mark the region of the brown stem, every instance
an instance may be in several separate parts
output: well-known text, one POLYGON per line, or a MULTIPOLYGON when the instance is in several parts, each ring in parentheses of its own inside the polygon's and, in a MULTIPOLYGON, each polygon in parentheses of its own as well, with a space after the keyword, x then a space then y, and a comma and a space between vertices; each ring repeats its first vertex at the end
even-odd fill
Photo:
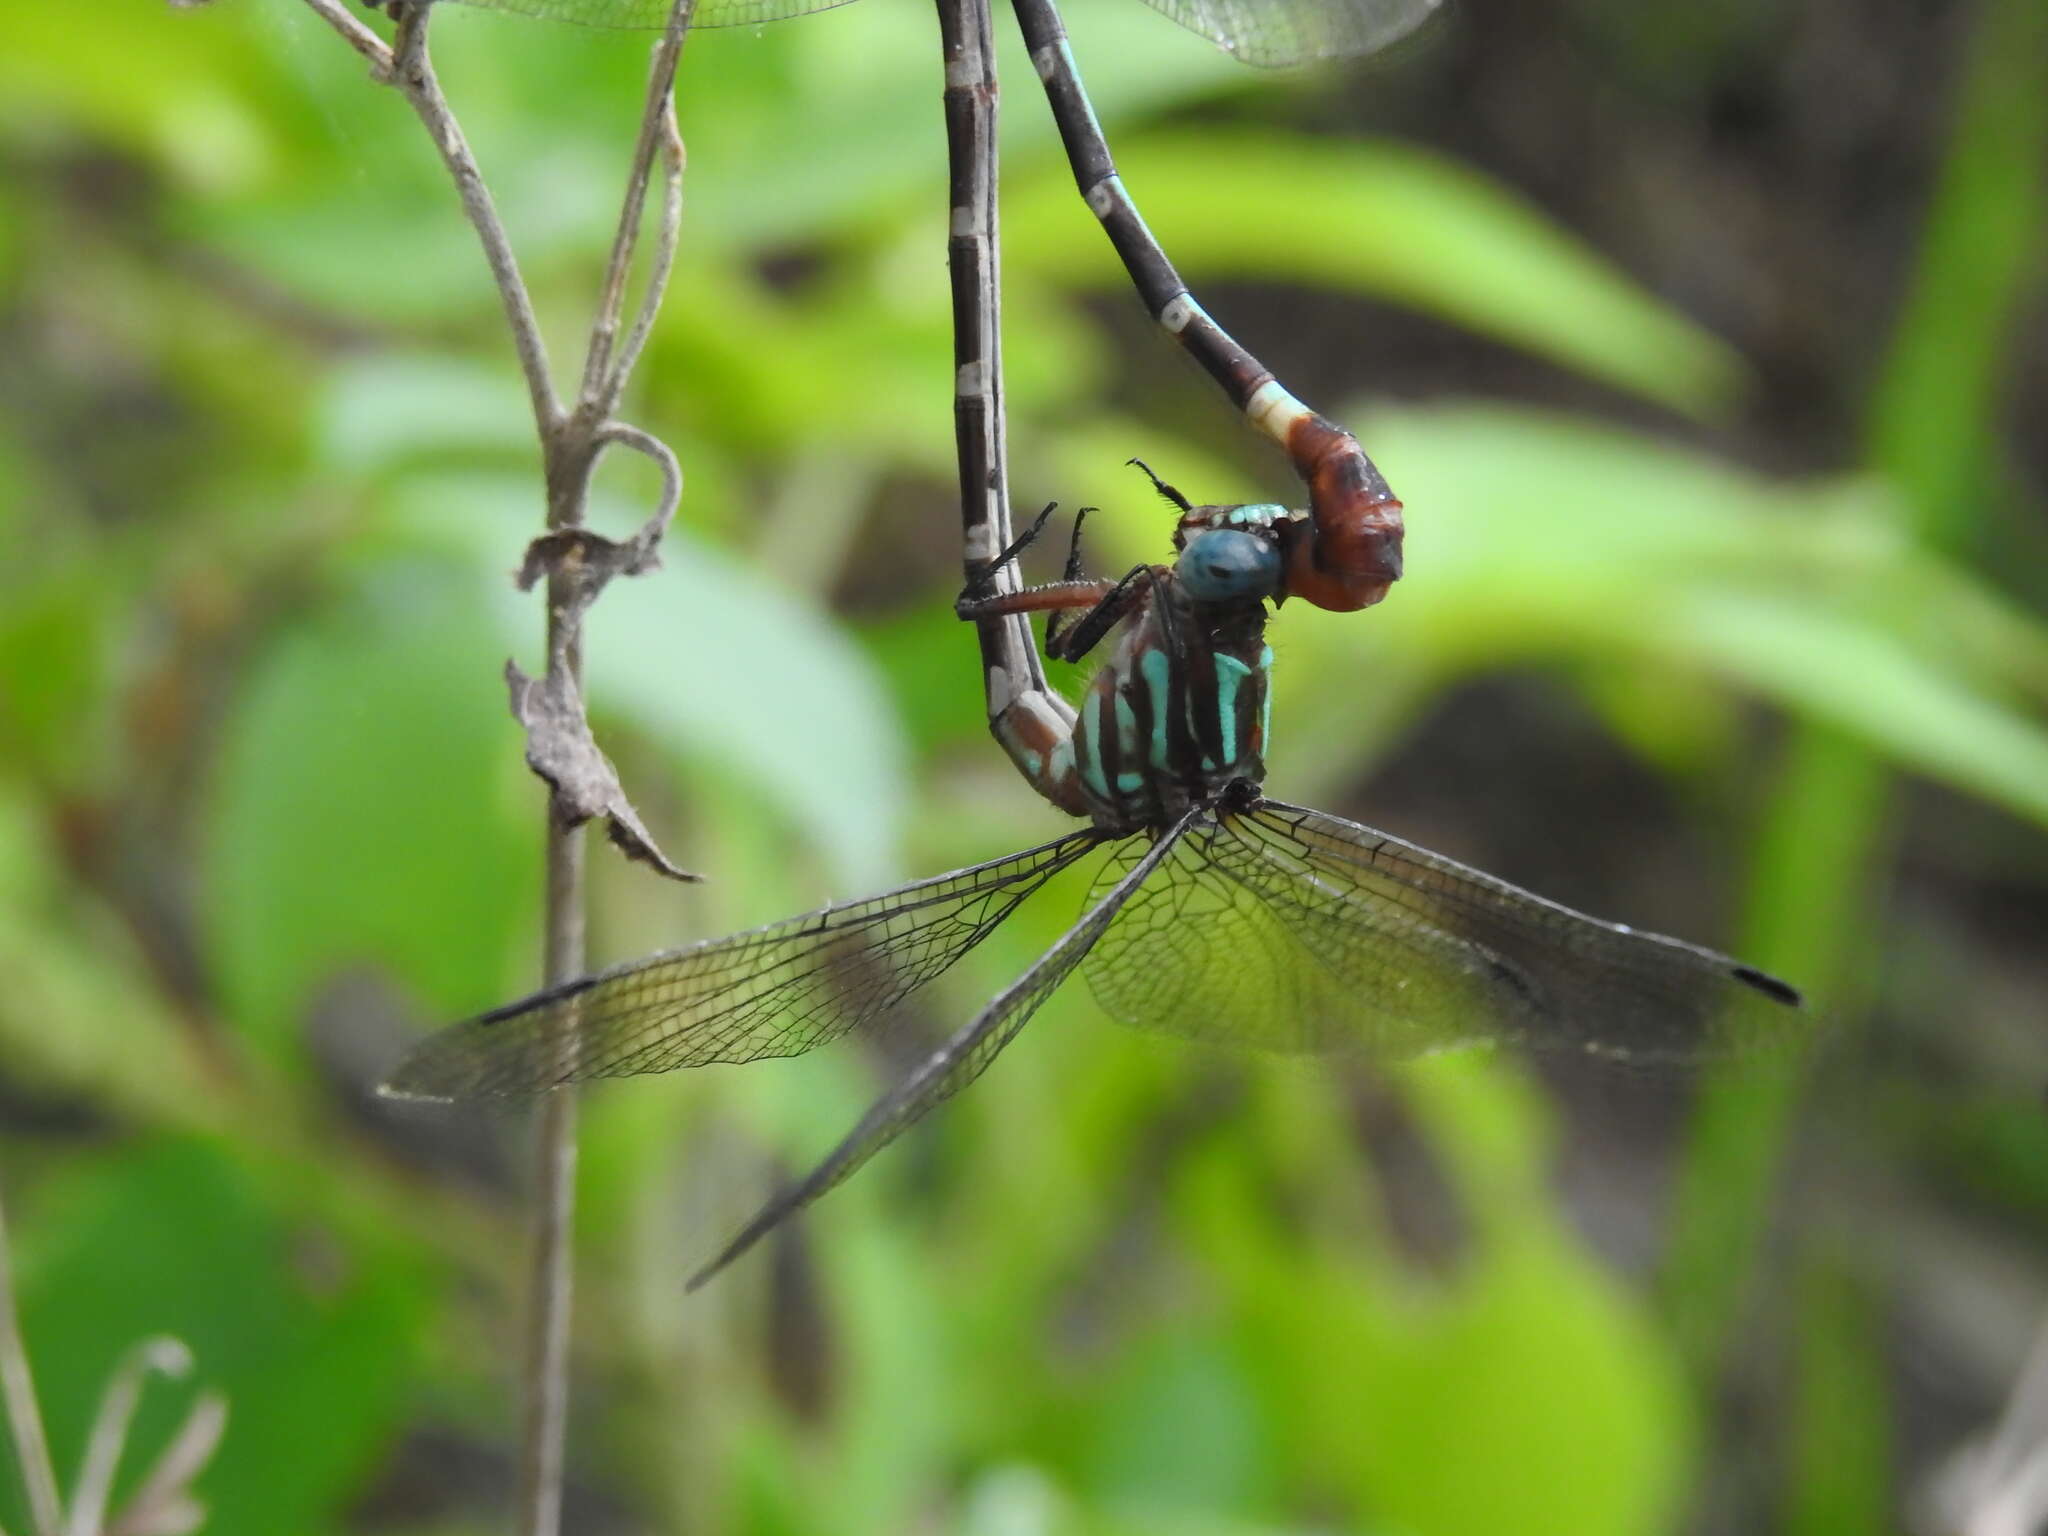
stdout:
MULTIPOLYGON (((587 347, 583 383, 576 411, 547 430, 550 529, 559 530, 583 525, 589 477, 603 448, 614 443, 647 454, 661 464, 665 479, 662 505, 649 525, 655 540, 679 500, 682 475, 672 452, 649 433, 611 419, 666 289, 679 234, 683 151, 673 105, 673 83, 694 0, 674 0, 663 40, 658 44, 614 243, 587 347), (644 214, 647 186, 657 154, 665 159, 664 218, 646 293, 625 349, 613 356, 626 282, 644 214)), ((557 1536, 560 1524, 569 1384, 578 1103, 573 1087, 551 1092, 541 1106, 536 1132, 535 1192, 538 1206, 531 1261, 517 1516, 519 1536, 557 1536)), ((563 828, 551 817, 547 838, 545 980, 550 986, 571 980, 585 970, 583 878, 586 846, 581 829, 563 828)), ((548 580, 550 667, 562 667, 582 694, 580 618, 570 578, 557 568, 548 580)))
MULTIPOLYGON (((400 14, 391 61, 383 77, 401 92, 422 122, 454 182, 465 213, 479 239, 499 293, 522 373, 525 377, 538 430, 545 444, 552 436, 561 416, 537 319, 509 241, 479 167, 438 83, 427 49, 427 33, 433 5, 408 5, 400 14)), ((322 0, 307 0, 318 8, 322 0)))
POLYGON ((665 167, 663 214, 648 280, 634 324, 612 365, 611 402, 614 407, 651 333, 665 294, 679 242, 682 216, 682 186, 687 157, 671 97, 667 102, 660 145, 665 167))
MULTIPOLYGON (((573 1279, 573 1228, 577 1151, 578 1100, 573 1086, 550 1092, 540 1106, 535 1132, 535 1215, 522 1384, 522 1418, 516 1513, 519 1536, 554 1536, 559 1531, 569 1390, 568 1367, 573 1279)), ((550 986, 573 979, 585 970, 584 878, 585 842, 582 828, 563 828, 551 815, 546 834, 544 982, 550 986)), ((581 645, 567 578, 558 574, 549 578, 548 652, 581 684, 581 645)))
POLYGON ((373 65, 381 78, 391 65, 392 53, 385 43, 337 0, 305 0, 306 4, 353 48, 373 65))
POLYGON ((682 143, 674 112, 673 84, 695 0, 675 0, 662 41, 656 46, 645 109, 587 351, 580 404, 592 418, 603 419, 616 406, 666 287, 680 226, 682 143), (665 160, 664 215, 661 238, 629 347, 613 359, 626 285, 644 214, 646 192, 657 154, 665 160))

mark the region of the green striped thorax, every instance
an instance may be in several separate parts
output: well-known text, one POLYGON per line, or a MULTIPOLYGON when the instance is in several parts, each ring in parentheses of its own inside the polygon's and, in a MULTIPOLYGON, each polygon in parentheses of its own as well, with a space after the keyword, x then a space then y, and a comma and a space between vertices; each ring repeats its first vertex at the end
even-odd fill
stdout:
POLYGON ((1079 712, 1072 739, 1076 770, 1089 813, 1099 826, 1118 832, 1168 825, 1191 805, 1213 799, 1236 780, 1256 787, 1264 778, 1272 652, 1264 637, 1268 599, 1279 598, 1282 567, 1278 527, 1289 514, 1279 506, 1193 508, 1174 535, 1179 554, 1172 567, 1152 567, 1147 597, 1126 624, 1110 662, 1096 675, 1079 712))

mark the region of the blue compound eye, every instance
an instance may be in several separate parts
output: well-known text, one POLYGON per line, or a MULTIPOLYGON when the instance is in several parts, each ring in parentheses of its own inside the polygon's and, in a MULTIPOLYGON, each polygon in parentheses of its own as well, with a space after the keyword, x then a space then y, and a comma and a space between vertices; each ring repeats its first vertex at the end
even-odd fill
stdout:
POLYGON ((1191 597, 1200 602, 1218 602, 1271 597, 1278 589, 1281 576, 1281 561, 1277 547, 1267 539, 1234 529, 1209 529, 1191 538, 1176 563, 1176 574, 1191 597))

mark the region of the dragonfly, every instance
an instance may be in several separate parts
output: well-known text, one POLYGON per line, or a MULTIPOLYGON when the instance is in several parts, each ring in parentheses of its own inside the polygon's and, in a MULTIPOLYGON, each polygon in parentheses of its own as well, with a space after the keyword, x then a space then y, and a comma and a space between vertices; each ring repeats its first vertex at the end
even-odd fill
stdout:
POLYGON ((1171 564, 1140 564, 1116 580, 1084 576, 1079 516, 1061 580, 1003 592, 993 578, 1040 533, 1053 508, 974 572, 956 610, 976 624, 1046 614, 1045 653, 1069 662, 1109 649, 1063 726, 1020 693, 997 726, 1043 796, 1087 825, 1018 853, 604 970, 456 1024, 420 1044, 383 1086, 393 1096, 433 1099, 517 1098, 588 1080, 789 1056, 882 1027, 1065 869, 1096 863, 1081 916, 1053 945, 883 1095, 815 1170, 777 1194, 688 1283, 699 1287, 982 1074, 1055 990, 1080 969, 1103 1010, 1123 1023, 1196 1040, 1289 1054, 1391 1061, 1458 1046, 1498 1043, 1647 1065, 1698 1063, 1789 1040, 1804 1017, 1800 992, 1758 968, 1701 946, 1589 917, 1382 831, 1264 794, 1273 654, 1265 639, 1269 605, 1291 595, 1291 553, 1311 518, 1277 505, 1199 506, 1154 479, 1178 513, 1171 564))

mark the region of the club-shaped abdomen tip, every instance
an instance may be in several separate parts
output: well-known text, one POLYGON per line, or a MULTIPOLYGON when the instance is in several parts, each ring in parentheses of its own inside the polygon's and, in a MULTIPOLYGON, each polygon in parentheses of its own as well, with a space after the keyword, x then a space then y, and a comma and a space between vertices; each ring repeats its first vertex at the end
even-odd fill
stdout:
POLYGON ((1737 964, 1730 972, 1737 979, 1788 1007, 1801 1008, 1805 1005, 1802 993, 1790 984, 1753 967, 1737 964))

